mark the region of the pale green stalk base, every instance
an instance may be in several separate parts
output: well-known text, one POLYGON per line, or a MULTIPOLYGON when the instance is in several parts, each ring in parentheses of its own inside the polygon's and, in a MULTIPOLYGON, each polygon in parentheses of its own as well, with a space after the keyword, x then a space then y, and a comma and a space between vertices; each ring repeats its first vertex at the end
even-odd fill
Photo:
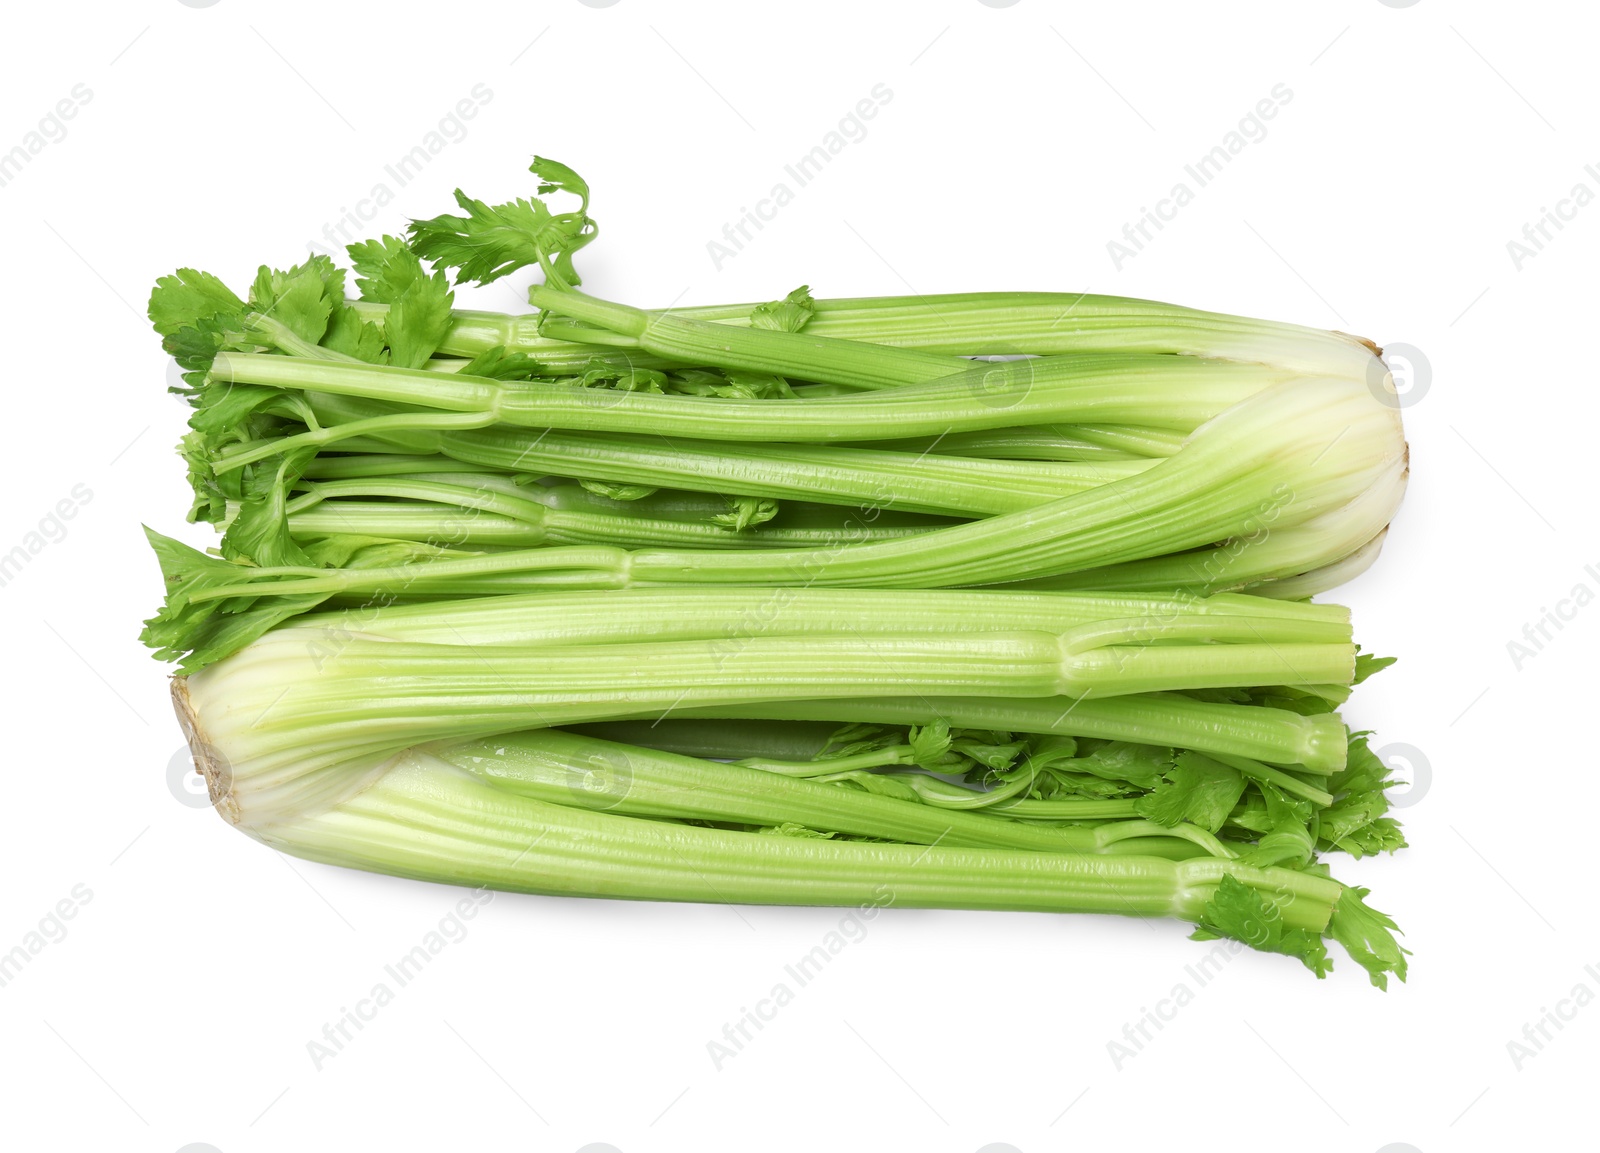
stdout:
POLYGON ((243 829, 273 848, 312 860, 431 881, 544 894, 735 903, 925 907, 1104 913, 1198 921, 1217 883, 1228 873, 1282 901, 1279 910, 1285 925, 1322 932, 1343 889, 1337 882, 1281 869, 1257 869, 1210 857, 1176 862, 1161 858, 833 841, 706 829, 553 805, 495 788, 423 753, 403 754, 361 792, 327 809, 264 825, 239 822, 243 829))

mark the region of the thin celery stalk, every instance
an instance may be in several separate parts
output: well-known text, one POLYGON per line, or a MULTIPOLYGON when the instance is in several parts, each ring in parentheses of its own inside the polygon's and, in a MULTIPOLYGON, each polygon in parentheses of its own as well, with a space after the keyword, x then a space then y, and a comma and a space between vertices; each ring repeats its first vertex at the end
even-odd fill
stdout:
MULTIPOLYGON (((649 394, 544 382, 504 383, 479 377, 276 355, 219 352, 210 371, 213 380, 361 397, 440 410, 438 414, 409 413, 385 418, 398 431, 408 417, 416 428, 469 426, 473 417, 524 427, 679 435, 692 438, 771 442, 811 442, 873 439, 889 428, 906 437, 1039 423, 1083 421, 1139 424, 1188 431, 1249 396, 1294 376, 1270 367, 1161 356, 1088 354, 978 366, 943 379, 882 392, 805 400, 760 400, 649 394)), ((332 443, 334 438, 307 436, 303 443, 332 443)))
MULTIPOLYGON (((1079 351, 1140 351, 1222 357, 1281 364, 1306 371, 1366 373, 1374 354, 1371 344, 1345 334, 1143 300, 1083 293, 988 292, 924 296, 818 299, 804 334, 963 356, 1032 354, 1047 355, 1079 351)), ((614 352, 595 345, 540 336, 540 314, 506 314, 457 310, 442 351, 469 358, 498 345, 536 357, 552 372, 581 370, 591 358, 614 352)), ((747 326, 755 303, 673 307, 672 316, 739 327, 747 326)), ((388 309, 385 305, 351 301, 363 319, 381 322, 388 309)), ((633 362, 645 367, 671 367, 677 360, 633 353, 633 362)))
POLYGON ((1134 838, 1179 837, 1226 858, 1235 855, 1218 843, 1142 821, 1128 822, 1129 827, 1067 828, 1024 825, 984 815, 939 809, 917 802, 600 739, 554 729, 538 729, 430 748, 430 753, 499 788, 548 802, 641 816, 707 820, 757 826, 799 825, 814 830, 922 844, 1026 849, 1069 853, 1138 852, 1134 838))
POLYGON ((411 504, 339 500, 291 512, 288 517, 289 534, 297 540, 311 540, 347 534, 377 538, 419 541, 446 547, 511 547, 525 550, 545 543, 545 530, 526 521, 467 510, 411 504))
MULTIPOLYGON (((793 498, 850 506, 974 517, 1012 512, 1147 470, 1155 460, 1126 459, 1079 462, 1041 462, 967 458, 925 450, 901 451, 834 446, 668 440, 662 436, 500 427, 465 433, 413 432, 396 439, 400 447, 432 450, 461 465, 634 484, 777 499, 793 498)), ((384 413, 370 402, 329 403, 326 398, 313 405, 325 425, 384 413)))
MULTIPOLYGON (((1317 772, 1337 771, 1345 766, 1348 734, 1336 714, 1302 715, 1270 707, 1204 702, 1175 693, 1152 693, 1112 698, 1048 699, 889 696, 852 700, 800 700, 755 704, 728 704, 671 711, 672 719, 787 720, 919 725, 943 721, 957 727, 1019 733, 1050 734, 1118 740, 1242 756, 1280 766, 1301 766, 1317 772)), ((658 715, 642 709, 633 716, 654 720, 658 715)))
POLYGON ((854 446, 906 452, 924 452, 962 456, 1016 460, 1100 461, 1161 458, 1175 454, 1182 446, 1185 435, 1171 430, 1125 425, 1044 424, 1026 427, 994 429, 937 436, 864 442, 854 446))
MULTIPOLYGON (((637 349, 669 359, 727 367, 763 369, 810 380, 876 389, 930 378, 945 373, 924 349, 895 348, 891 342, 841 339, 810 323, 799 334, 713 323, 673 311, 652 313, 547 285, 530 288, 529 301, 544 312, 598 326, 628 338, 637 349)), ((1059 308, 1048 323, 1069 351, 1196 352, 1196 337, 1210 337, 1203 354, 1262 363, 1279 363, 1298 370, 1334 374, 1365 381, 1375 358, 1371 346, 1346 335, 1232 317, 1190 313, 1171 326, 1177 310, 1171 306, 1109 298, 1081 297, 1075 307, 1059 308), (1157 319, 1155 326, 1128 326, 1129 313, 1157 319)), ((1040 353, 1051 341, 1037 314, 1027 320, 1028 332, 1006 331, 1003 324, 976 339, 989 354, 1040 353), (1026 343, 1011 341, 1009 336, 1023 336, 1026 343)), ((950 324, 925 311, 916 320, 923 333, 951 332, 950 324)), ((560 338, 582 334, 573 325, 545 320, 542 329, 560 338)), ((890 312, 878 313, 880 338, 890 312)), ((1013 317, 1021 303, 1012 299, 1005 306, 1013 317)))
MULTIPOLYGON (((373 502, 343 499, 292 510, 287 518, 290 535, 299 540, 347 534, 416 541, 451 547, 478 546, 530 549, 556 539, 574 540, 564 533, 560 538, 529 522, 470 510, 423 505, 413 502, 373 502)), ((887 511, 868 520, 849 517, 835 506, 813 506, 790 502, 782 506, 772 520, 734 532, 709 522, 716 509, 705 509, 698 522, 668 515, 660 522, 660 532, 647 538, 632 532, 626 520, 596 539, 641 544, 706 544, 721 548, 788 548, 824 546, 848 533, 854 539, 887 540, 949 525, 950 521, 887 511)), ((463 594, 496 591, 487 583, 462 587, 463 594)))

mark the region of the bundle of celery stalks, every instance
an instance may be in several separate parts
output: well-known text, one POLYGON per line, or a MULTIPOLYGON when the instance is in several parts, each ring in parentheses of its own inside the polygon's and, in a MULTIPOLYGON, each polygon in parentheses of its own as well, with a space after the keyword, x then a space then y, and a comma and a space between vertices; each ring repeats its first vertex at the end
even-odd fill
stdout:
POLYGON ((1342 334, 1122 298, 1046 292, 814 300, 804 287, 770 303, 644 311, 579 293, 573 256, 596 236, 586 184, 565 165, 536 159, 537 197, 492 205, 456 193, 459 210, 349 248, 355 283, 327 256, 259 274, 244 295, 191 268, 157 282, 148 314, 183 373, 191 426, 181 445, 196 499, 188 517, 223 530, 207 553, 150 531, 167 592, 143 639, 180 670, 172 683, 178 714, 218 811, 252 837, 300 857, 416 878, 541 893, 703 901, 922 906, 1171 916, 1327 973, 1330 936, 1381 985, 1407 969, 1391 920, 1330 875, 1324 856, 1392 851, 1405 843, 1385 799, 1390 772, 1336 713, 1355 685, 1387 663, 1357 650, 1347 609, 1309 600, 1371 565, 1405 487, 1407 453, 1391 380, 1373 344, 1342 334), (538 280, 523 316, 455 310, 452 282, 486 283, 527 267, 538 280))

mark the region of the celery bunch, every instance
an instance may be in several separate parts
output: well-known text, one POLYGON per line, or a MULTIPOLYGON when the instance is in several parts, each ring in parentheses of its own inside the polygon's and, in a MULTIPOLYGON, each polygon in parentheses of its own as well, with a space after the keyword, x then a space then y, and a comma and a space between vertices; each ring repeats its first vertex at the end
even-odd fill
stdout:
POLYGON ((1345 335, 1119 298, 1038 292, 818 301, 803 287, 767 304, 645 311, 581 294, 573 255, 595 238, 587 185, 566 166, 538 159, 539 196, 493 205, 456 193, 460 210, 350 248, 358 300, 330 258, 260 272, 246 294, 191 268, 157 282, 149 317, 185 372, 191 516, 223 530, 211 555, 150 531, 168 594, 143 639, 179 667, 173 698, 218 810, 254 838, 309 858, 410 876, 547 893, 798 903, 896 903, 1173 916, 1326 971, 1331 936, 1381 984, 1407 967, 1389 920, 1327 874, 1322 854, 1391 851, 1405 844, 1384 798, 1389 772, 1336 715, 1352 686, 1384 665, 1358 652, 1345 609, 1307 600, 1372 564, 1405 486, 1406 448, 1387 374, 1372 344, 1345 335), (543 273, 525 317, 455 310, 452 279, 484 283, 532 265, 543 273))

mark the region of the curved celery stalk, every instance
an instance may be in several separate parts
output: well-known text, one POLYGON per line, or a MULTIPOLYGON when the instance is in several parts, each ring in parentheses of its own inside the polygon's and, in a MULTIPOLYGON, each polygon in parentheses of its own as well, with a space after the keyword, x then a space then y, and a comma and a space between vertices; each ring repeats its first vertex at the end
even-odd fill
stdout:
POLYGON ((1386 527, 1400 506, 1408 471, 1408 460, 1402 455, 1350 502, 1299 523, 1279 527, 1263 516, 1257 531, 1212 548, 1143 559, 1079 572, 1016 582, 1013 586, 1033 589, 1154 590, 1182 589, 1201 596, 1224 590, 1243 590, 1284 597, 1308 596, 1345 582, 1374 561, 1386 527))
POLYGON ((836 841, 709 829, 550 804, 490 785, 419 750, 402 754, 360 792, 326 808, 316 807, 257 824, 241 812, 238 826, 264 843, 303 858, 420 879, 537 893, 644 899, 777 904, 885 905, 1057 912, 1092 912, 1201 921, 1220 881, 1229 876, 1273 899, 1285 926, 1323 933, 1346 889, 1333 880, 1287 869, 1252 867, 1210 856, 1177 861, 1154 857, 836 841))
MULTIPOLYGON (((268 823, 234 812, 239 827, 265 844, 303 858, 412 878, 543 894, 745 903, 966 908, 1172 917, 1199 923, 1198 938, 1229 934, 1256 945, 1297 956, 1320 977, 1331 967, 1320 937, 1333 937, 1382 988, 1389 973, 1406 978, 1405 953, 1393 939, 1394 922, 1363 904, 1364 889, 1351 889, 1316 873, 1210 857, 1171 860, 1158 857, 853 842, 720 830, 554 805, 491 786, 419 750, 409 750, 373 776, 361 791, 329 806, 309 806, 268 823)), ((217 775, 204 742, 194 749, 212 783, 217 775)))
POLYGON ((1365 894, 1316 873, 1208 856, 1176 860, 1156 856, 855 842, 721 830, 553 804, 487 783, 420 749, 334 766, 328 772, 347 777, 339 790, 301 770, 278 782, 277 792, 240 787, 242 775, 226 748, 200 722, 179 680, 174 691, 192 751, 220 812, 243 831, 272 847, 307 859, 425 880, 538 893, 668 900, 993 909, 1176 917, 1200 924, 1199 937, 1223 934, 1300 957, 1320 977, 1330 968, 1320 936, 1338 939, 1381 988, 1390 972, 1406 977, 1406 957, 1392 936, 1393 921, 1363 904, 1365 894), (1257 936, 1264 921, 1272 933, 1257 936))
POLYGON ((1392 465, 1406 454, 1395 413, 1354 382, 1307 380, 1273 387, 1227 410, 1195 433, 1182 451, 1140 474, 1032 509, 884 544, 855 545, 807 555, 780 552, 702 557, 651 551, 634 553, 620 571, 629 581, 668 582, 692 578, 701 583, 818 583, 900 587, 987 584, 1080 570, 1191 548, 1220 540, 1298 524, 1345 505, 1386 477, 1398 486, 1392 465))
POLYGON ((1243 587, 1252 595, 1293 600, 1307 598, 1340 586, 1365 572, 1377 559, 1388 531, 1386 526, 1369 540, 1347 555, 1327 565, 1291 576, 1254 583, 1243 587))

